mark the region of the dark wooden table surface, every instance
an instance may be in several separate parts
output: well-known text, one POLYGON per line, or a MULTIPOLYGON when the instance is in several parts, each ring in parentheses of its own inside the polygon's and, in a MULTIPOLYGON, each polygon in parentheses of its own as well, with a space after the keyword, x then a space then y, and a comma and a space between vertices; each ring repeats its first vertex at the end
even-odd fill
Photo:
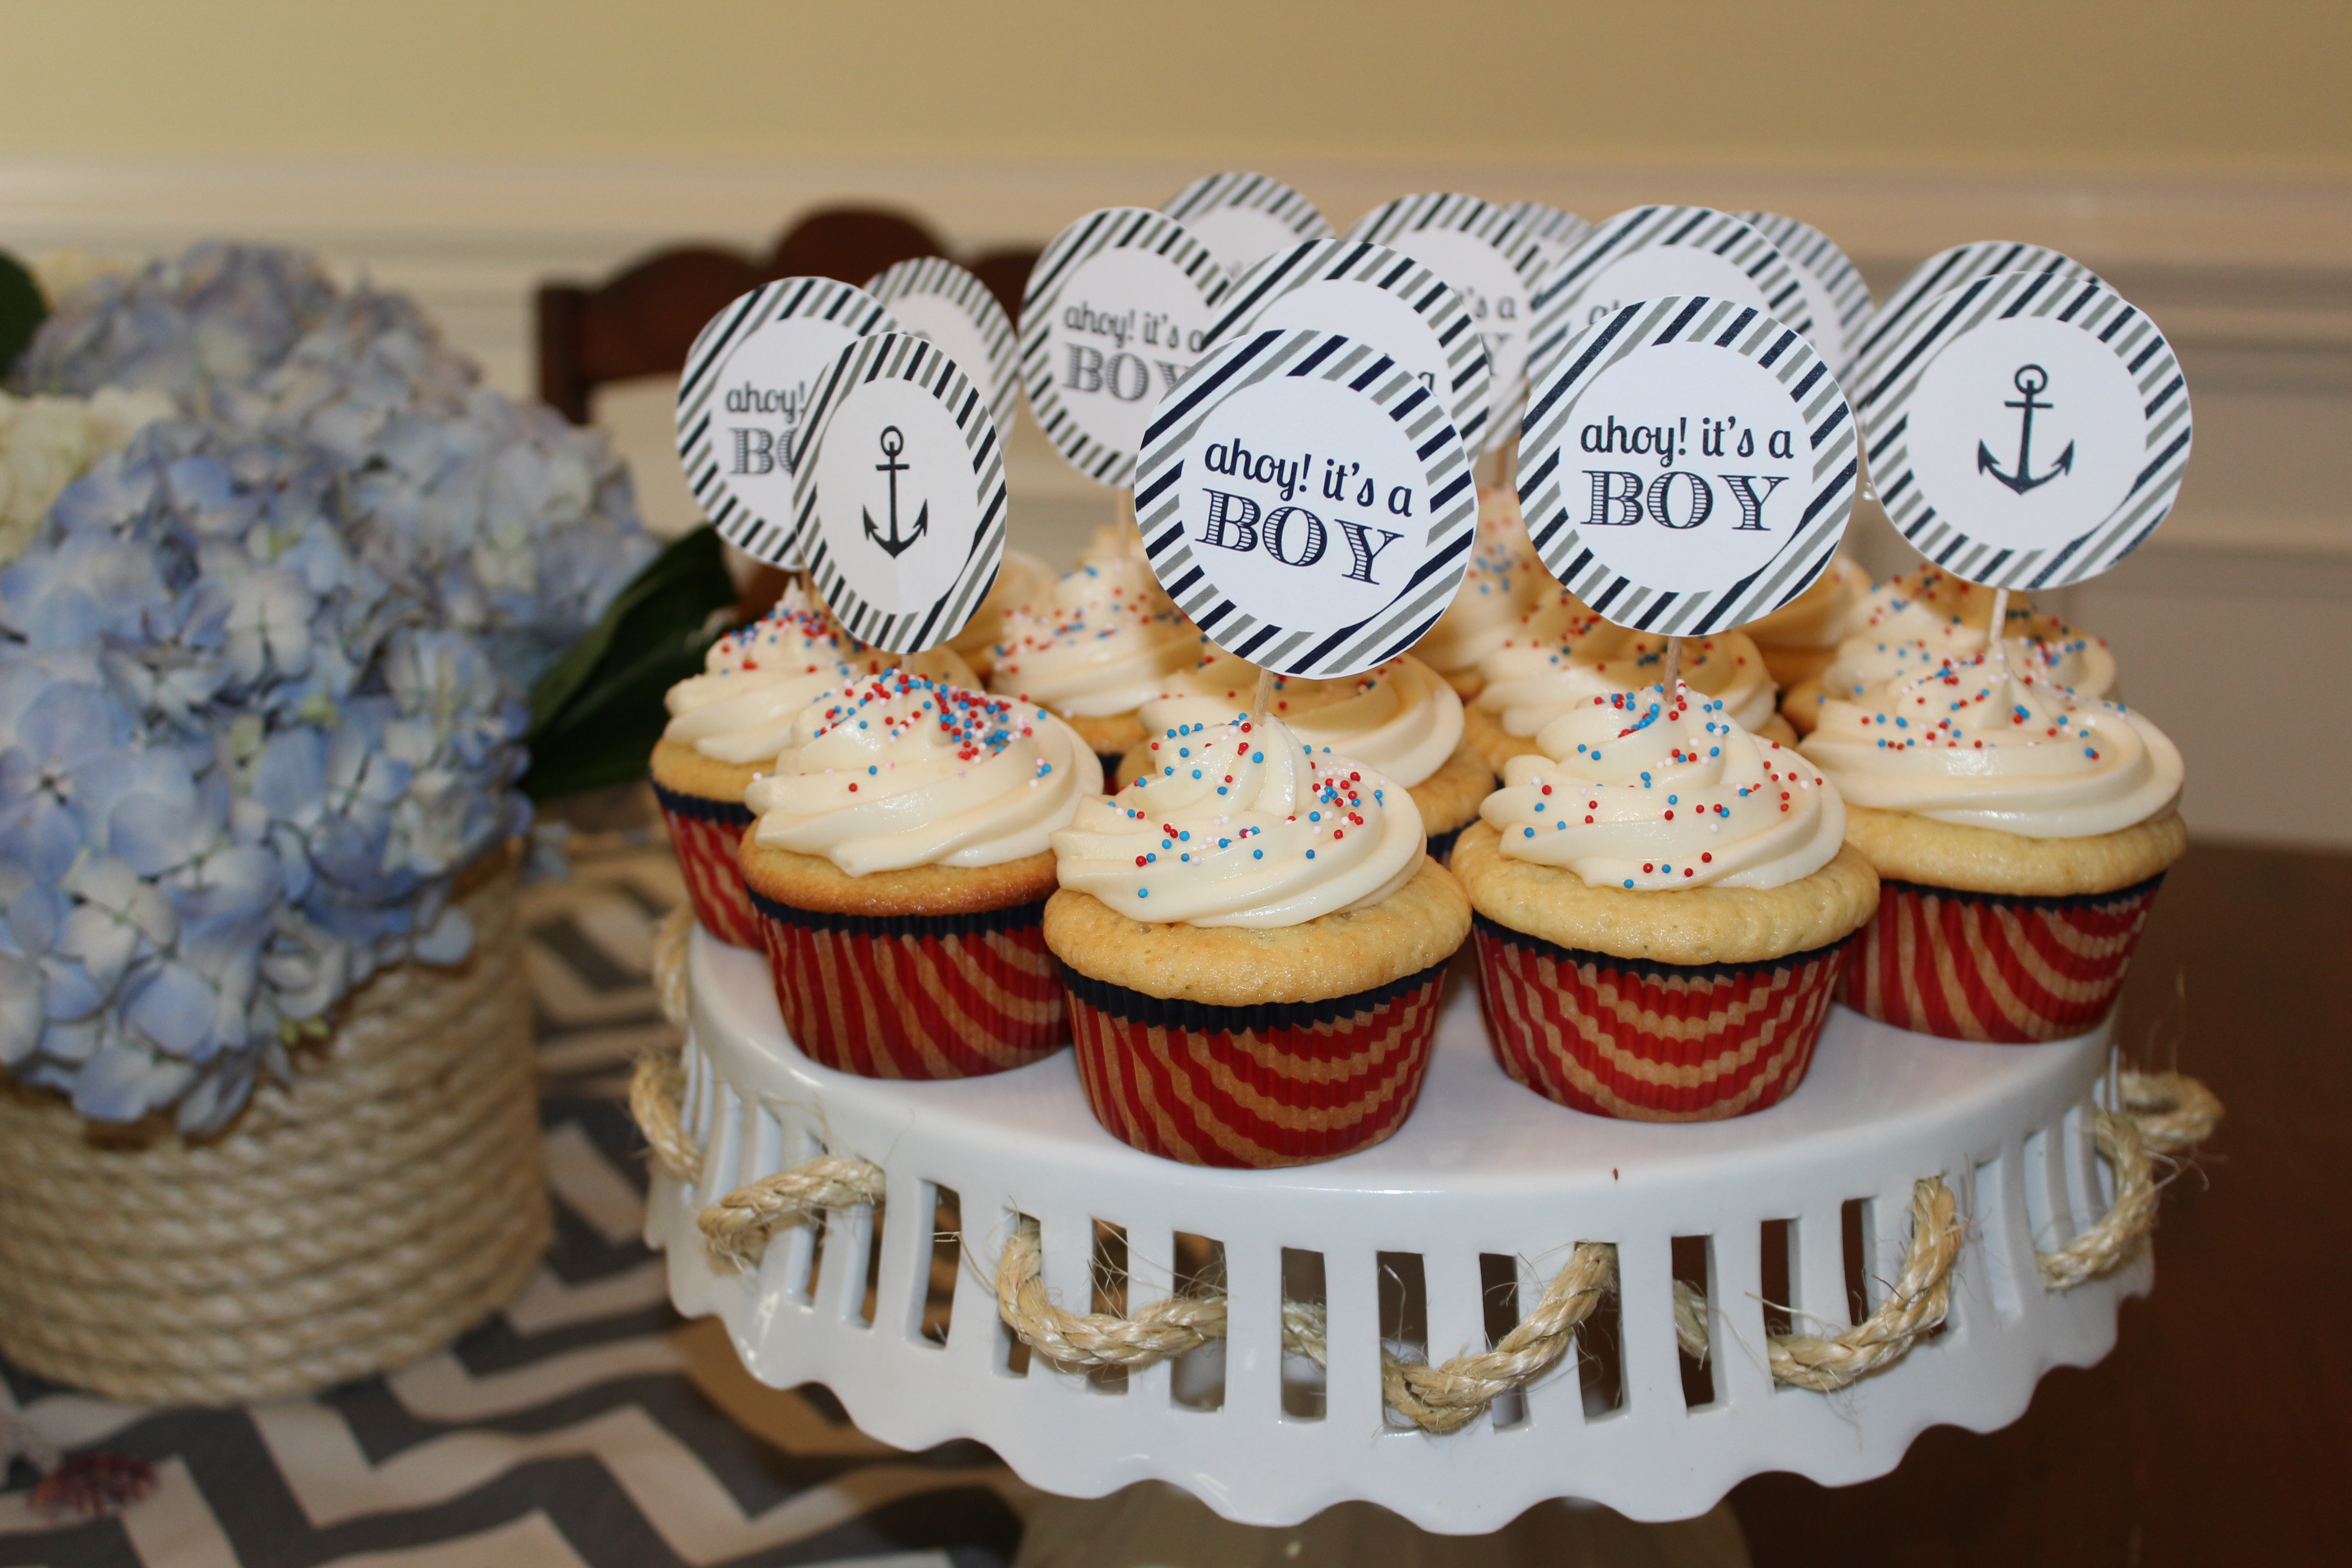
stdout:
POLYGON ((2229 1108, 2222 1131, 2168 1188, 2157 1237, 2155 1293, 2124 1307, 2119 1347, 2098 1367, 2050 1373, 2020 1422, 1990 1435, 1938 1427, 1921 1436, 1896 1472, 1872 1483, 1834 1490, 1787 1474, 1753 1478, 1733 1494, 1758 1568, 1880 1564, 2276 1565, 2352 1563, 2352 1199, 2340 1190, 2352 1141, 2352 858, 2200 846, 2170 875, 2134 963, 2123 1015, 2133 1065, 2179 1068, 2206 1081, 2229 1108))

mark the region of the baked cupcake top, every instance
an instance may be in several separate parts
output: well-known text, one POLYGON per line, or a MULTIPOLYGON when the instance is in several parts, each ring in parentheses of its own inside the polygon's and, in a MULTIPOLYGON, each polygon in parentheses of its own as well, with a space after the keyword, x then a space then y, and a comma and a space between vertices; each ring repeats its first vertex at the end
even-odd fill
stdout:
MULTIPOLYGON (((1929 563, 1872 589, 1853 631, 1837 645, 1837 656, 1821 677, 1825 695, 1853 699, 1888 679, 1931 674, 1948 660, 1973 658, 1986 649, 1994 590, 1965 582, 1929 563)), ((2116 663, 2104 640, 2083 637, 2054 617, 2035 616, 2024 595, 2011 595, 2006 638, 2015 665, 2035 668, 2087 699, 2105 699, 2115 690, 2116 663)))
POLYGON ((1770 614, 1738 628, 1760 647, 1800 649, 1832 649, 1857 629, 1866 615, 1874 584, 1867 571, 1853 558, 1842 552, 1833 557, 1828 568, 1797 598, 1770 614))
POLYGON ((1543 752, 1513 758, 1505 767, 1503 786, 1486 798, 1481 815, 1501 833, 1500 849, 1507 857, 1570 870, 1589 885, 1660 891, 1699 887, 1771 889, 1811 876, 1837 856, 1845 831, 1844 804, 1819 770, 1792 750, 1756 738, 1728 714, 1724 703, 1679 682, 1670 700, 1663 686, 1594 697, 1548 724, 1537 738, 1543 752))
POLYGON ((796 715, 819 695, 865 676, 901 666, 954 683, 978 684, 961 657, 944 648, 904 658, 878 651, 849 637, 830 616, 811 608, 796 589, 790 591, 766 616, 719 638, 706 654, 704 673, 677 683, 664 697, 670 718, 663 738, 690 745, 708 757, 736 763, 765 763, 781 750, 796 715))
POLYGON ((1081 801, 1102 789, 1100 763, 1067 726, 1043 710, 891 669, 825 694, 797 713, 774 770, 745 790, 758 843, 824 858, 851 877, 920 866, 987 867, 1041 854, 1055 831, 1069 824, 1081 801))
POLYGON ((2175 745, 2145 718, 2119 705, 2088 700, 2030 666, 1998 666, 1984 653, 1881 683, 1852 701, 1832 698, 1823 702, 1820 724, 1801 748, 1854 804, 2037 838, 2083 837, 2119 831, 2173 809, 2183 784, 2183 764, 2175 745))
POLYGON ((1540 607, 1558 587, 1538 561, 1526 530, 1516 494, 1507 489, 1487 489, 1479 491, 1480 513, 1470 567, 1453 602, 1410 652, 1433 669, 1448 672, 1471 670, 1499 646, 1524 616, 1540 607))
MULTIPOLYGON (((1498 718, 1510 734, 1531 737, 1566 712, 1591 706, 1593 697, 1654 688, 1664 679, 1667 638, 1629 630, 1601 618, 1564 590, 1557 590, 1550 601, 1514 629, 1508 640, 1480 665, 1486 684, 1473 702, 1498 718)), ((1758 648, 1743 631, 1732 631, 1683 640, 1680 677, 1696 695, 1717 700, 1736 722, 1751 729, 1764 723, 1775 711, 1775 685, 1758 648)))
POLYGON ((959 655, 967 657, 987 649, 1002 637, 1004 613, 1025 605, 1050 588, 1057 575, 1047 563, 1028 552, 1008 549, 1003 554, 994 584, 966 626, 948 644, 959 655))
POLYGON ((1101 717, 1129 713, 1166 689, 1170 680, 1196 662, 1199 633, 1174 609, 1144 560, 1108 551, 1057 580, 1047 593, 1027 607, 1007 611, 987 686, 995 692, 1019 695, 1066 714, 1101 717))
MULTIPOLYGON (((1461 700, 1450 685, 1417 658, 1405 654, 1358 677, 1329 679, 1275 677, 1270 711, 1316 752, 1343 754, 1410 788, 1434 774, 1462 743, 1464 722, 1461 700)), ((1147 732, 1159 738, 1149 742, 1155 773, 1172 768, 1180 732, 1232 719, 1254 703, 1260 668, 1202 639, 1203 657, 1194 668, 1172 679, 1167 693, 1143 705, 1139 715, 1147 732)))
POLYGON ((1287 927, 1380 902, 1414 878, 1425 858, 1421 814, 1405 788, 1363 764, 1310 747, 1281 721, 1255 721, 1244 715, 1181 731, 1170 763, 1112 796, 1082 800, 1071 826, 1052 836, 1061 887, 1089 894, 1118 913, 1144 922, 1265 928, 1287 927))

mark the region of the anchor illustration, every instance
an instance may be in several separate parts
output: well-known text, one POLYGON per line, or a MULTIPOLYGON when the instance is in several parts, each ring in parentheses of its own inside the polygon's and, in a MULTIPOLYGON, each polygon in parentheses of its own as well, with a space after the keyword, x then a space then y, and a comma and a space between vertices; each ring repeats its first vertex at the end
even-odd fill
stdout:
POLYGON ((1980 440, 1978 460, 1979 472, 1987 473, 2021 496, 2064 473, 2070 473, 2074 454, 2074 443, 2070 440, 2049 471, 2036 477, 2031 473, 2031 446, 2034 411, 2054 407, 2049 403, 2037 401, 2036 395, 2048 387, 2050 375, 2042 366, 2029 363, 2019 368, 2012 384, 2022 395, 2021 400, 2005 402, 2004 406, 2021 409, 2020 441, 2015 472, 2003 472, 1988 446, 1980 440))
POLYGON ((877 526, 869 512, 861 509, 866 534, 895 560, 924 535, 928 527, 928 500, 923 504, 910 531, 902 537, 898 531, 898 500, 897 492, 897 476, 911 467, 898 460, 904 447, 904 437, 897 426, 886 426, 879 436, 879 445, 886 460, 875 467, 888 475, 889 495, 889 528, 887 535, 877 526))

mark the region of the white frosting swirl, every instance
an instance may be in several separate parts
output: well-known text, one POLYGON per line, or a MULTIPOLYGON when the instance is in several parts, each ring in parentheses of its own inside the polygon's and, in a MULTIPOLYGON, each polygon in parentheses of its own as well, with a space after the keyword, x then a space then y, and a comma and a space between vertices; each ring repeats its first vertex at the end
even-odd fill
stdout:
POLYGON ((765 763, 782 748, 794 717, 819 695, 866 676, 900 666, 958 685, 978 685, 968 666, 950 648, 905 657, 887 655, 857 641, 793 591, 761 619, 719 638, 706 654, 705 673, 677 683, 664 697, 670 718, 663 738, 691 745, 707 757, 740 764, 765 763))
POLYGON ((1738 628, 1760 647, 1793 649, 1832 649, 1858 627, 1867 610, 1874 584, 1866 569, 1853 558, 1841 552, 1833 557, 1828 568, 1797 598, 1771 613, 1738 628))
POLYGON ((1498 647, 1525 616, 1537 610, 1556 592, 1556 585, 1540 563, 1527 533, 1515 492, 1490 488, 1480 491, 1480 516, 1470 565, 1455 598, 1411 652, 1433 668, 1450 673, 1472 670, 1498 647))
MULTIPOLYGON (((1962 581, 1929 564, 1882 584, 1869 593, 1853 632, 1838 643, 1836 656, 1821 679, 1824 694, 1853 700, 1887 680, 1932 674, 1948 660, 1972 658, 1986 650, 1994 591, 1962 581)), ((2104 640, 2082 637, 2055 617, 2036 616, 2023 595, 2011 595, 2005 640, 2014 665, 2043 674, 2087 699, 2104 699, 2115 694, 2116 665, 2104 640)))
POLYGON ((1143 560, 1115 554, 1082 564, 1058 580, 1049 594, 1027 608, 1007 611, 988 685, 992 691, 1019 695, 1071 716, 1105 717, 1132 712, 1196 661, 1199 633, 1173 608, 1143 560))
POLYGON ((808 705, 796 716, 775 771, 748 786, 745 803, 760 816, 754 830, 759 843, 825 858, 852 877, 924 865, 986 868, 1039 854, 1102 783, 1099 762, 1066 724, 1043 710, 895 670, 858 680, 808 705))
MULTIPOLYGON (((1409 787, 1421 784, 1439 770, 1461 744, 1464 727, 1462 701, 1450 685, 1419 659, 1407 654, 1357 677, 1330 679, 1275 677, 1269 711, 1319 752, 1338 752, 1409 787)), ((1180 730, 1245 717, 1255 700, 1260 668, 1202 639, 1207 654, 1196 667, 1171 680, 1169 693, 1143 705, 1139 714, 1156 763, 1180 730)))
MULTIPOLYGON (((1667 638, 1630 630, 1601 618, 1565 590, 1560 590, 1480 665, 1486 682, 1474 704, 1497 716, 1507 733, 1533 737, 1547 724, 1571 710, 1587 707, 1594 696, 1655 687, 1664 678, 1667 638)), ((1758 648, 1741 631, 1732 631, 1683 640, 1680 677, 1697 693, 1721 700, 1733 720, 1752 731, 1775 712, 1775 685, 1758 648)))
POLYGON ((1042 559, 1024 552, 1008 549, 1003 554, 994 584, 971 619, 948 643, 957 654, 967 657, 986 650, 1002 637, 1004 613, 1026 605, 1049 588, 1057 577, 1053 568, 1042 559))
POLYGON ((2089 837, 2121 830, 2173 808, 2182 787, 2183 765, 2176 746, 2146 719, 2116 704, 2087 701, 2029 667, 1996 667, 1982 653, 1924 675, 1905 676, 1873 687, 1857 701, 1826 700, 1819 725, 1801 749, 1858 805, 2041 838, 2089 837))
POLYGON ((1379 902, 1409 882, 1422 866, 1425 839, 1419 812, 1406 788, 1356 762, 1312 751, 1281 721, 1211 724, 1183 735, 1174 773, 1154 773, 1111 797, 1083 801, 1070 827, 1053 836, 1061 886, 1087 892, 1118 912, 1141 921, 1277 929, 1379 902))
POLYGON ((1661 890, 1708 886, 1759 889, 1778 887, 1811 875, 1835 858, 1843 838, 1846 812, 1837 791, 1793 751, 1757 738, 1729 717, 1720 700, 1697 698, 1680 682, 1671 706, 1661 684, 1633 692, 1597 696, 1546 726, 1538 740, 1544 752, 1514 758, 1506 765, 1503 786, 1486 798, 1480 815, 1501 832, 1500 850, 1510 858, 1570 869, 1589 885, 1661 890))

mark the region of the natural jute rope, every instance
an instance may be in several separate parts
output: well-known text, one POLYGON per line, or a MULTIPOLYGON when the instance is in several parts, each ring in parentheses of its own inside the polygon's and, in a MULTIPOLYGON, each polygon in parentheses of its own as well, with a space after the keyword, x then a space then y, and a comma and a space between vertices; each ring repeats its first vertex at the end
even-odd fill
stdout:
POLYGON ((0 1088, 0 1349, 27 1369, 125 1400, 223 1403, 285 1396, 402 1363, 437 1348, 513 1296, 531 1272, 549 1234, 513 857, 501 853, 460 900, 478 932, 474 957, 455 970, 407 963, 383 972, 349 999, 323 1047, 299 1055, 293 1085, 264 1084, 226 1133, 192 1144, 162 1129, 100 1138, 56 1096, 0 1088))
MULTIPOLYGON (((1548 1284, 1533 1310, 1490 1350, 1466 1353, 1434 1365, 1381 1352, 1382 1396, 1389 1408, 1433 1435, 1466 1427, 1499 1396, 1523 1388, 1558 1365, 1601 1300, 1618 1289, 1616 1247, 1585 1241, 1548 1284)), ((1864 1321, 1832 1335, 1769 1335, 1766 1358, 1776 1383, 1832 1394, 1895 1362, 1945 1321, 1965 1230, 1953 1191, 1938 1177, 1914 1184, 1911 1237, 1899 1274, 1864 1321)), ((1139 1368, 1196 1348, 1227 1333, 1227 1300, 1220 1294, 1178 1295, 1123 1314, 1075 1313, 1053 1302, 1043 1279, 1039 1226, 1022 1215, 1001 1254, 994 1282, 1002 1319, 1047 1362, 1066 1369, 1139 1368)), ((2093 1113, 2094 1135, 2116 1172, 2116 1199, 2102 1221, 2058 1252, 2039 1255, 2049 1288, 2063 1290, 2114 1269, 2144 1244, 2157 1212, 2152 1151, 2185 1149, 2209 1134, 2221 1118, 2221 1102, 2200 1084, 2178 1074, 2122 1074, 2122 1111, 2093 1113)), ((698 1223, 712 1250, 742 1267, 754 1266, 772 1231, 828 1211, 883 1200, 883 1169, 856 1158, 826 1153, 743 1186, 701 1211, 698 1223)), ((681 1127, 677 1097, 684 1084, 673 1057, 649 1056, 641 1065, 631 1103, 657 1158, 689 1180, 700 1158, 681 1127)), ((1328 1354, 1323 1307, 1285 1300, 1281 1307, 1283 1346, 1323 1366, 1328 1354)), ((1703 1293, 1677 1279, 1671 1299, 1678 1345, 1702 1362, 1709 1354, 1708 1302, 1703 1293)), ((682 955, 665 973, 657 944, 656 985, 681 988, 682 955)))

